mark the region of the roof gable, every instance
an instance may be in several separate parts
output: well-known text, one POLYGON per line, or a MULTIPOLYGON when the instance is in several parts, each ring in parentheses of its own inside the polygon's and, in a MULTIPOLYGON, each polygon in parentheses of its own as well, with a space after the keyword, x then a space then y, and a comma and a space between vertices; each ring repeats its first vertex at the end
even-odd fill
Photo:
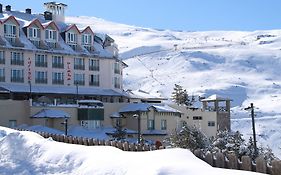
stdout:
POLYGON ((53 21, 43 24, 44 28, 45 29, 49 27, 49 26, 53 26, 55 29, 55 30, 59 31, 59 27, 57 25, 54 21, 53 21))
POLYGON ((67 32, 72 29, 76 30, 78 34, 80 34, 80 30, 78 28, 75 24, 74 24, 70 25, 70 26, 66 28, 65 32, 67 32))
POLYGON ((31 22, 24 26, 24 27, 28 28, 32 26, 34 24, 41 28, 42 30, 43 28, 43 27, 40 21, 38 20, 40 19, 35 18, 37 19, 32 20, 31 22))
POLYGON ((8 21, 13 20, 15 23, 16 21, 16 23, 19 27, 20 25, 17 19, 13 16, 9 16, 8 18, 4 19, 2 23, 6 23, 8 21))
POLYGON ((88 25, 86 28, 81 31, 81 33, 84 33, 88 31, 89 32, 92 34, 94 34, 94 33, 90 27, 88 25))

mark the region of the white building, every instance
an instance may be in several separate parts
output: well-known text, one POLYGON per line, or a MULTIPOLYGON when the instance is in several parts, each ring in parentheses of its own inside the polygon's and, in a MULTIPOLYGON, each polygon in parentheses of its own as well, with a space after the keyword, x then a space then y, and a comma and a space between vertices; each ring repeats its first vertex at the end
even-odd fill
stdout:
POLYGON ((58 102, 63 101, 72 101, 76 98, 83 99, 95 99, 107 102, 124 101, 127 95, 123 92, 122 79, 122 69, 126 66, 122 61, 118 59, 118 49, 113 39, 107 35, 97 34, 88 26, 82 29, 78 28, 75 24, 66 24, 64 21, 64 13, 67 5, 60 3, 50 2, 44 4, 47 10, 42 14, 32 14, 31 9, 28 9, 24 12, 15 11, 8 5, 3 9, 1 3, 0 16, 0 76, 1 98, 22 99, 27 99, 31 96, 35 100, 43 95, 54 99, 58 102))

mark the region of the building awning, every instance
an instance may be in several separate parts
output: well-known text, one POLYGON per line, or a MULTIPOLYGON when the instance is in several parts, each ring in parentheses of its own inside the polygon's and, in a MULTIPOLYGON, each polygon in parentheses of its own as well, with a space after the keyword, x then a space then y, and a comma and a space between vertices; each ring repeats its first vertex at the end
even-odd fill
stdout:
POLYGON ((182 113, 178 110, 171 107, 167 105, 156 104, 142 103, 131 103, 124 107, 119 110, 119 113, 136 112, 148 112, 151 107, 155 109, 158 112, 164 112, 179 113, 179 114, 182 113))
MULTIPOLYGON (((31 93, 44 94, 67 94, 76 95, 77 93, 77 87, 75 86, 45 86, 31 85, 31 93)), ((91 95, 110 96, 123 96, 127 98, 128 94, 124 92, 119 92, 115 90, 111 89, 98 88, 90 87, 84 87, 78 86, 78 94, 81 95, 91 95)), ((30 91, 30 86, 28 85, 24 85, 6 84, 0 84, 0 87, 9 91, 9 92, 20 93, 29 93, 30 91)))
POLYGON ((30 117, 33 118, 70 118, 70 115, 64 111, 60 110, 52 109, 42 109, 42 110, 30 117))
POLYGON ((9 93, 10 91, 5 88, 1 87, 0 88, 0 93, 9 93))

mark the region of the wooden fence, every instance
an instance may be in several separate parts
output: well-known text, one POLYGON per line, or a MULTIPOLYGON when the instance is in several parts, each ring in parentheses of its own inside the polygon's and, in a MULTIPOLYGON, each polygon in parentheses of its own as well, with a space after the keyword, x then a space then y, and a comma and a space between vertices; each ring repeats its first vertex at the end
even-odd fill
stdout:
MULTIPOLYGON (((208 153, 204 154, 201 150, 196 150, 192 153, 197 157, 214 167, 241 170, 257 172, 274 175, 281 175, 281 160, 273 160, 270 166, 266 161, 263 156, 257 158, 254 163, 249 156, 243 156, 239 160, 236 155, 232 154, 228 154, 226 155, 222 153, 215 153, 217 154, 208 153)), ((16 129, 22 131, 30 131, 35 132, 46 138, 50 137, 55 141, 73 144, 85 145, 86 146, 112 146, 120 149, 124 151, 149 151, 156 150, 156 145, 137 144, 125 142, 117 141, 101 140, 97 139, 80 137, 68 136, 57 134, 48 133, 22 129, 16 129)), ((164 149, 166 147, 160 147, 160 149, 164 149)))
MULTIPOLYGON (((48 138, 50 137, 55 141, 67 143, 72 144, 76 144, 88 146, 112 146, 120 149, 124 151, 147 151, 156 150, 156 146, 154 145, 140 144, 130 143, 122 141, 118 141, 102 140, 90 138, 81 137, 69 136, 59 134, 55 134, 44 132, 35 131, 31 130, 27 130, 19 128, 17 128, 17 130, 22 131, 31 131, 36 133, 44 137, 44 138, 48 138)), ((163 149, 163 146, 162 148, 159 149, 163 149)))
POLYGON ((194 150, 194 155, 214 167, 232 169, 250 171, 268 174, 275 175, 281 175, 281 161, 279 160, 273 160, 270 166, 266 161, 263 156, 258 157, 253 163, 252 159, 248 156, 244 156, 240 159, 239 160, 235 154, 227 154, 219 153, 213 154, 209 152, 205 154, 200 150, 194 150))

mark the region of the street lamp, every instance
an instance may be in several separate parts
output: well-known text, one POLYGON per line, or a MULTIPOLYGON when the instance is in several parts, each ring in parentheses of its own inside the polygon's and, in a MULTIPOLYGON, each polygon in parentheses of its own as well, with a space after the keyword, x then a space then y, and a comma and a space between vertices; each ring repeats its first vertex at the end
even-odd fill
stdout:
POLYGON ((139 114, 134 114, 133 117, 138 119, 138 144, 140 144, 141 138, 141 133, 140 129, 141 131, 140 120, 140 112, 137 113, 139 114))
POLYGON ((76 102, 78 105, 78 82, 76 82, 76 102))
POLYGON ((63 124, 65 127, 65 134, 67 137, 68 131, 68 120, 69 119, 65 118, 64 122, 60 123, 63 124))
POLYGON ((252 124, 253 135, 254 143, 255 155, 256 157, 258 152, 257 151, 257 145, 256 136, 255 127, 255 123, 254 114, 255 116, 254 111, 254 107, 252 102, 249 107, 243 109, 246 110, 251 110, 252 124))
POLYGON ((31 84, 31 80, 28 81, 29 85, 29 99, 33 98, 32 97, 32 93, 31 84))

